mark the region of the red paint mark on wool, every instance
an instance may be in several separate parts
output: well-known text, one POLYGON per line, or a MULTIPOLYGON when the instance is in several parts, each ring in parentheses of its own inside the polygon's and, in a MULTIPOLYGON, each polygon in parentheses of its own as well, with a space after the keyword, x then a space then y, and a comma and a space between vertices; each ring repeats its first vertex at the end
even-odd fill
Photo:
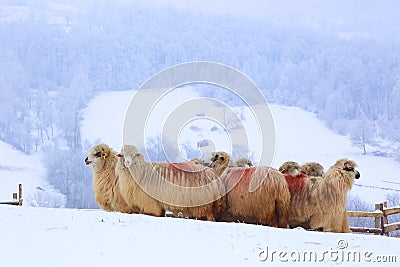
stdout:
POLYGON ((295 176, 293 176, 289 174, 283 174, 288 184, 290 192, 292 197, 299 194, 299 193, 304 186, 306 182, 304 174, 299 174, 295 176))
POLYGON ((167 163, 162 173, 168 173, 164 178, 173 184, 181 186, 190 187, 197 187, 204 184, 208 180, 202 179, 206 177, 204 170, 207 167, 197 165, 192 163, 183 162, 179 163, 167 163), (205 175, 204 177, 201 175, 205 175))
POLYGON ((231 170, 228 174, 227 178, 228 182, 230 188, 235 187, 231 190, 236 190, 240 192, 247 193, 249 190, 249 186, 251 179, 251 178, 254 173, 256 169, 255 167, 251 168, 237 168, 231 169, 231 170))
POLYGON ((192 163, 186 162, 182 162, 178 163, 168 163, 167 168, 174 171, 178 171, 193 172, 198 171, 204 168, 204 167, 199 166, 192 163))

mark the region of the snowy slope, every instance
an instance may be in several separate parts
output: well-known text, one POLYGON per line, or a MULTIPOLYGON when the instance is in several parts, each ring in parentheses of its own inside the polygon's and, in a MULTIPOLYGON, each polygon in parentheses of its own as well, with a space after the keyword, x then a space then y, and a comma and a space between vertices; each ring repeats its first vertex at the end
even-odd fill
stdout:
MULTIPOLYGON (((177 266, 203 267, 208 266, 267 266, 271 264, 296 264, 296 266, 309 266, 316 261, 331 266, 355 264, 359 266, 382 266, 382 263, 373 263, 381 256, 395 256, 390 261, 400 261, 400 239, 375 236, 310 232, 297 229, 279 229, 261 226, 232 223, 220 223, 171 218, 158 218, 142 215, 132 215, 94 210, 51 209, 19 207, 0 206, 0 260, 1 266, 59 266, 177 266), (308 259, 311 253, 315 253, 315 258, 308 259)), ((395 262, 384 266, 396 266, 395 262)))
MULTIPOLYGON (((325 169, 329 168, 336 160, 345 157, 355 160, 358 164, 362 179, 356 181, 351 194, 360 196, 363 200, 373 203, 383 201, 387 193, 400 193, 400 164, 392 159, 368 155, 362 155, 362 149, 353 146, 348 137, 335 134, 316 118, 314 114, 295 107, 287 107, 274 104, 270 106, 274 120, 276 135, 276 145, 275 156, 272 166, 278 168, 284 161, 293 160, 302 163, 309 161, 317 161, 324 165, 325 169)), ((133 90, 125 92, 110 92, 104 93, 93 99, 84 112, 84 119, 82 123, 83 138, 93 143, 97 143, 101 140, 111 145, 114 149, 119 150, 122 145, 122 136, 124 116, 130 102, 134 94, 133 90)), ((229 151, 229 147, 224 146, 225 131, 212 131, 207 123, 198 122, 196 131, 181 131, 186 134, 179 137, 184 141, 192 139, 198 141, 207 137, 216 141, 217 150, 225 150, 229 151)), ((173 102, 167 101, 169 109, 177 103, 181 103, 192 97, 196 97, 196 92, 190 90, 184 95, 180 93, 175 95, 173 102)), ((244 122, 250 125, 248 134, 250 137, 255 136, 256 130, 251 127, 251 113, 247 110, 243 110, 244 122)), ((253 143, 249 145, 257 157, 259 146, 253 143)), ((157 113, 161 117, 168 113, 166 109, 159 108, 162 112, 157 113)), ((162 126, 159 122, 158 129, 156 124, 149 132, 153 133, 162 126)), ((205 107, 205 113, 213 107, 205 107)))
POLYGON ((47 203, 50 199, 54 200, 58 203, 57 206, 62 206, 65 201, 64 196, 56 191, 46 182, 45 175, 45 171, 40 160, 40 155, 27 155, 15 149, 10 145, 0 141, 0 184, 0 201, 12 199, 12 193, 18 192, 18 185, 20 182, 23 186, 23 206, 52 206, 47 203))

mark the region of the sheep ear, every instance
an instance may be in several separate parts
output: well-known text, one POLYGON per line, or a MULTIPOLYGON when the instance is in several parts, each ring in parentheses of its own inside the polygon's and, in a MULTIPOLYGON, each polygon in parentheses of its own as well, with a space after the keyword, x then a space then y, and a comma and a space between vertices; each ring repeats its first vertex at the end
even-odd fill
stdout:
POLYGON ((117 158, 121 158, 123 156, 119 153, 115 155, 117 158))

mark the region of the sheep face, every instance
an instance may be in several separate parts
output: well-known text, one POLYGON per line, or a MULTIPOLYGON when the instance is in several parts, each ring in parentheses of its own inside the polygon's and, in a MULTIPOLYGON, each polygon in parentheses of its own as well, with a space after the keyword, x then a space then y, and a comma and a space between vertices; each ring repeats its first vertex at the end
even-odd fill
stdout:
POLYGON ((128 168, 132 166, 133 159, 131 155, 125 155, 124 166, 128 168))
POLYGON ((236 163, 236 164, 238 167, 247 168, 253 167, 253 165, 251 161, 252 160, 250 160, 246 158, 241 158, 237 160, 236 163))
POLYGON ((279 171, 284 174, 289 174, 293 176, 295 176, 299 174, 300 165, 296 162, 292 161, 286 161, 280 166, 279 171))
POLYGON ((206 160, 206 164, 205 165, 210 167, 213 168, 214 168, 221 165, 222 164, 226 163, 226 160, 229 160, 230 158, 226 152, 219 151, 221 152, 213 152, 210 159, 206 160))
POLYGON ((100 144, 95 146, 88 150, 88 152, 89 156, 85 158, 85 164, 88 165, 92 166, 94 168, 101 168, 104 164, 106 159, 109 155, 111 150, 108 146, 104 144, 100 144))
POLYGON ((204 160, 198 158, 194 158, 189 161, 189 162, 194 164, 203 165, 204 165, 205 161, 204 163, 204 160))
POLYGON ((132 167, 134 160, 138 159, 142 159, 142 156, 136 147, 131 145, 124 145, 122 154, 124 158, 124 163, 125 167, 129 168, 132 167))
POLYGON ((300 172, 305 175, 308 176, 316 176, 314 177, 322 176, 324 172, 324 167, 320 164, 316 162, 310 162, 303 164, 300 168, 300 172))
POLYGON ((346 159, 341 159, 336 162, 334 166, 347 172, 354 176, 355 179, 359 179, 360 178, 360 174, 356 169, 357 165, 354 161, 346 159))

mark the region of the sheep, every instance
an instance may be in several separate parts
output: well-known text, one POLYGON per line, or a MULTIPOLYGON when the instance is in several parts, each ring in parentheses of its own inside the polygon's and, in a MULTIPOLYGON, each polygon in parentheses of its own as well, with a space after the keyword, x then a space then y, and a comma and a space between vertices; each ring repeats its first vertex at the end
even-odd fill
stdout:
POLYGON ((222 217, 221 221, 241 221, 247 223, 251 223, 287 228, 288 224, 288 215, 290 200, 290 193, 286 182, 282 174, 273 168, 262 166, 246 168, 229 167, 230 157, 226 152, 214 152, 208 161, 210 166, 215 169, 225 185, 227 206, 227 210, 222 217), (250 190, 250 186, 255 184, 260 185, 253 191, 250 190))
MULTIPOLYGON (((294 182, 297 185, 288 185, 292 192, 289 216, 289 225, 291 228, 300 226, 306 229, 319 230, 330 232, 350 233, 351 232, 346 214, 347 193, 351 188, 355 180, 360 178, 360 174, 356 169, 356 162, 346 159, 340 159, 325 173, 320 177, 309 177, 303 176, 296 179, 289 179, 288 183, 294 182), (292 191, 294 187, 297 191, 292 191)), ((289 175, 285 173, 285 178, 289 175)))
POLYGON ((253 167, 253 165, 251 161, 252 160, 250 160, 246 158, 242 158, 238 159, 235 163, 236 167, 248 168, 253 167))
POLYGON ((203 165, 204 165, 204 160, 203 160, 199 158, 193 158, 189 161, 187 161, 194 164, 203 165))
POLYGON ((230 166, 234 165, 231 161, 231 159, 227 152, 219 151, 221 152, 213 152, 212 151, 211 156, 209 159, 205 160, 204 164, 213 168, 220 177, 230 166))
POLYGON ((91 166, 93 170, 93 189, 95 193, 95 200, 99 207, 107 211, 117 211, 127 213, 136 213, 135 209, 129 207, 122 197, 121 193, 119 190, 119 177, 115 175, 115 168, 116 160, 115 156, 117 153, 111 149, 107 144, 100 144, 94 146, 88 150, 89 156, 85 158, 85 164, 91 166))
POLYGON ((300 166, 297 162, 291 161, 286 161, 279 167, 279 171, 283 173, 284 174, 286 173, 291 175, 294 176, 298 175, 300 173, 305 175, 306 176, 311 176, 315 177, 322 176, 324 169, 324 167, 320 164, 316 162, 307 162, 300 166))
POLYGON ((125 167, 129 170, 129 175, 120 172, 121 186, 127 188, 122 193, 127 202, 132 206, 137 207, 141 213, 157 216, 163 216, 166 209, 176 214, 182 214, 183 217, 202 219, 213 221, 220 216, 226 205, 224 188, 213 169, 207 167, 185 162, 182 163, 146 162, 135 146, 125 144, 120 155, 124 162, 125 167))
POLYGON ((322 176, 324 172, 324 167, 320 164, 316 162, 307 162, 302 165, 299 170, 300 172, 301 173, 307 176, 311 176, 316 177, 322 176))
POLYGON ((291 161, 286 161, 280 166, 278 170, 283 174, 289 174, 293 176, 299 175, 298 174, 299 172, 301 167, 300 166, 297 162, 291 161))
POLYGON ((138 211, 138 213, 161 217, 165 216, 165 210, 161 204, 155 199, 153 198, 144 191, 130 173, 129 169, 125 165, 125 159, 123 155, 123 149, 120 153, 116 154, 117 160, 115 169, 115 173, 119 178, 119 189, 123 198, 130 206, 138 211), (145 208, 142 207, 146 204, 145 208))

